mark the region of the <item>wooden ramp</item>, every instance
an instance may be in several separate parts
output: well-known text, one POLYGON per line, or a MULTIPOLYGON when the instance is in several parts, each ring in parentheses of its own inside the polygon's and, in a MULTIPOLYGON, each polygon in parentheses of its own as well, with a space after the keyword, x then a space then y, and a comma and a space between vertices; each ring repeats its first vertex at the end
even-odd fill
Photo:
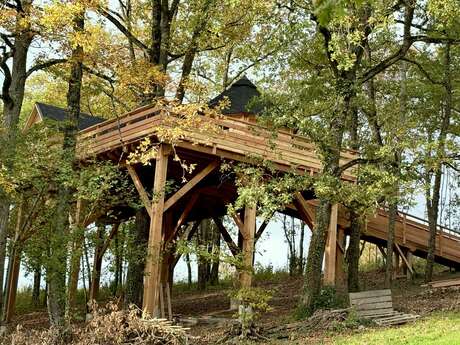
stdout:
POLYGON ((441 288, 460 288, 460 277, 455 277, 457 278, 453 278, 445 280, 440 280, 432 281, 426 284, 423 284, 422 287, 429 287, 434 289, 441 288))
MULTIPOLYGON (((429 228, 427 222, 423 219, 402 212, 397 216, 395 234, 395 239, 397 254, 401 255, 402 259, 406 261, 406 255, 402 255, 405 250, 419 257, 425 258, 428 252, 429 228)), ((441 264, 452 267, 460 267, 460 233, 454 230, 439 226, 438 227, 436 239, 435 261, 441 264)), ((385 210, 379 209, 376 215, 368 218, 366 227, 362 238, 373 243, 386 245, 387 232, 388 226, 388 215, 385 210)))
MULTIPOLYGON (((395 254, 402 260, 402 264, 408 268, 410 274, 414 273, 412 266, 412 256, 414 255, 422 258, 426 258, 428 250, 428 245, 430 233, 427 221, 421 218, 402 212, 398 212, 395 227, 395 254)), ((460 268, 460 231, 438 225, 436 238, 435 251, 435 262, 449 267, 460 268)), ((388 214, 384 209, 378 209, 374 215, 368 217, 364 228, 361 235, 361 239, 375 244, 384 250, 387 245, 388 225, 389 221, 388 214)), ((346 232, 350 229, 349 211, 344 207, 340 205, 337 216, 337 232, 342 231, 346 232)), ((306 220, 310 227, 315 223, 315 218, 316 208, 318 204, 318 200, 308 200, 306 204, 306 220)), ((336 251, 344 253, 344 242, 336 251)))
POLYGON ((419 316, 395 311, 393 308, 391 289, 386 289, 384 290, 376 290, 353 293, 349 294, 351 306, 355 309, 359 317, 373 320, 377 324, 382 326, 403 324, 408 322, 415 321, 419 316))

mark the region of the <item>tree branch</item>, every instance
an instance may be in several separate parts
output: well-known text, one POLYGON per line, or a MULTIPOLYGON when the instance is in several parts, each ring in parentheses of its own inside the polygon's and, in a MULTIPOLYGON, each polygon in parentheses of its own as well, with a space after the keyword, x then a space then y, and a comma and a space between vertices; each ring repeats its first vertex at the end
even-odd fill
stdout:
POLYGON ((401 47, 392 55, 383 60, 376 65, 372 67, 362 74, 358 79, 358 83, 363 84, 398 61, 403 58, 409 49, 415 41, 411 34, 411 29, 414 12, 415 8, 408 2, 405 6, 405 14, 403 36, 403 41, 401 47))
POLYGON ((27 78, 33 73, 53 66, 57 64, 67 62, 67 59, 50 59, 50 60, 43 62, 37 64, 30 68, 26 73, 26 78, 27 78))
POLYGON ((444 84, 440 81, 435 80, 434 78, 430 76, 430 75, 418 61, 412 60, 408 58, 403 58, 400 60, 408 62, 417 66, 420 71, 425 77, 427 79, 433 84, 441 85, 444 84))
POLYGON ((89 73, 112 84, 113 83, 115 83, 115 79, 101 72, 95 70, 83 64, 83 70, 84 70, 89 73))
POLYGON ((11 99, 9 92, 9 88, 11 84, 12 80, 11 73, 5 59, 4 61, 3 58, 0 64, 0 68, 2 69, 4 76, 3 84, 2 85, 2 93, 0 97, 4 102, 8 102, 12 100, 11 99))
POLYGON ((14 46, 7 34, 3 33, 0 33, 0 37, 9 48, 13 49, 14 47, 14 46))
POLYGON ((354 167, 352 166, 363 164, 367 164, 378 163, 382 161, 381 159, 372 159, 362 158, 358 158, 350 161, 337 168, 336 173, 337 176, 339 176, 348 169, 354 167))
POLYGON ((149 48, 137 38, 118 20, 105 9, 101 7, 98 10, 100 14, 104 16, 107 19, 123 34, 124 34, 127 39, 134 44, 144 51, 145 54, 149 55, 149 48))

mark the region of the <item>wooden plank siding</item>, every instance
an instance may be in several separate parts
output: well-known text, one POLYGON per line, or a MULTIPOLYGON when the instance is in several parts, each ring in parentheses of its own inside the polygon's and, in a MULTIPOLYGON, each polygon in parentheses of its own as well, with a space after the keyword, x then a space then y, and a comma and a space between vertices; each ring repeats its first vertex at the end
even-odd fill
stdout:
MULTIPOLYGON (((204 131, 197 129, 185 130, 183 138, 179 142, 175 143, 176 147, 238 161, 248 161, 249 157, 261 157, 274 163, 279 170, 286 171, 296 167, 299 171, 316 173, 320 171, 322 166, 314 145, 305 138, 291 133, 285 130, 279 130, 276 139, 271 130, 258 124, 240 119, 227 116, 217 118, 201 117, 203 125, 208 124, 217 131, 204 131)), ((78 138, 78 145, 81 158, 106 153, 122 147, 138 143, 149 136, 154 142, 159 126, 168 127, 174 118, 170 115, 162 115, 155 107, 143 107, 118 118, 106 121, 81 131, 78 138)), ((341 165, 357 157, 356 152, 344 150, 342 154, 341 165)), ((345 180, 354 181, 355 177, 350 169, 341 176, 345 180)))

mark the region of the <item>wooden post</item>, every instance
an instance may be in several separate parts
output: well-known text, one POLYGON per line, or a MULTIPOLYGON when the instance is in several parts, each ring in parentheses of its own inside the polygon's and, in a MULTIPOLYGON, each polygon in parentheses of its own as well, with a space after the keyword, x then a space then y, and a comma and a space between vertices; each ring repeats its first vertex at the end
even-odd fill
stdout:
POLYGON ((165 318, 166 313, 164 308, 168 307, 168 316, 171 321, 172 310, 170 312, 170 285, 169 283, 172 279, 175 257, 175 245, 170 241, 175 238, 174 234, 177 230, 173 223, 173 216, 172 212, 164 212, 163 227, 163 235, 161 260, 160 279, 160 309, 161 317, 165 318))
POLYGON ((400 254, 396 251, 394 252, 393 261, 393 279, 396 279, 397 277, 400 273, 400 254))
POLYGON ((338 209, 338 204, 334 204, 331 208, 331 215, 327 240, 325 254, 325 266, 324 283, 327 285, 335 285, 336 281, 336 263, 337 241, 337 231, 338 209))
POLYGON ((411 280, 413 275, 413 268, 412 270, 413 262, 413 255, 411 251, 409 249, 406 254, 407 268, 407 280, 411 280))
POLYGON ((143 312, 153 317, 159 317, 159 302, 160 264, 161 258, 163 217, 164 199, 164 191, 167 175, 168 156, 169 152, 166 148, 164 144, 161 144, 158 151, 155 166, 154 189, 153 187, 154 196, 152 204, 152 214, 149 231, 148 252, 145 269, 143 304, 143 312))
POLYGON ((340 287, 345 287, 346 277, 344 266, 344 262, 346 238, 344 229, 339 226, 337 233, 337 239, 336 262, 336 279, 335 284, 340 287))
POLYGON ((403 214, 403 244, 405 245, 407 241, 406 235, 407 227, 407 218, 406 214, 403 214))
POLYGON ((243 227, 244 230, 242 234, 243 242, 243 264, 244 268, 240 275, 240 284, 242 288, 246 288, 251 287, 252 283, 252 268, 254 248, 254 243, 256 224, 256 205, 252 206, 245 206, 244 222, 243 227))

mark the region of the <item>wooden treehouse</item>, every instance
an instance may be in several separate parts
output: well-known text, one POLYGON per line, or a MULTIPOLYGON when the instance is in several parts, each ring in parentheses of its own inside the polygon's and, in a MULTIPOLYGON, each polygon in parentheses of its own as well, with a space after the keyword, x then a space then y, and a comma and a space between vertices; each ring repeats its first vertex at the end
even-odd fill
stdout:
MULTIPOLYGON (((237 199, 235 181, 222 173, 219 168, 223 161, 240 162, 251 162, 250 156, 258 156, 270 161, 280 173, 294 169, 303 174, 317 174, 322 168, 321 162, 316 154, 314 145, 305 138, 282 129, 274 139, 271 130, 255 123, 255 109, 248 111, 247 106, 251 99, 259 94, 256 88, 248 79, 244 78, 210 102, 212 106, 225 96, 230 102, 230 106, 221 118, 205 118, 218 130, 204 133, 197 128, 188 128, 185 135, 173 145, 175 153, 186 162, 196 164, 196 168, 186 183, 182 183, 183 169, 173 156, 173 151, 167 143, 160 144, 155 160, 150 166, 128 164, 126 160, 129 153, 135 151, 141 141, 148 137, 153 142, 158 142, 157 131, 160 125, 166 125, 168 118, 153 106, 139 108, 119 118, 105 121, 94 119, 95 123, 81 128, 78 140, 80 159, 95 155, 98 159, 119 162, 128 172, 150 217, 150 224, 147 261, 145 270, 143 308, 148 313, 159 317, 163 311, 163 289, 171 279, 171 270, 177 260, 169 245, 179 238, 190 239, 198 226, 194 226, 188 233, 183 231, 183 225, 193 221, 197 224, 204 219, 213 218, 232 254, 242 254, 246 269, 240 272, 240 282, 243 287, 250 287, 255 238, 261 235, 270 220, 266 218, 257 229, 256 222, 257 206, 246 206, 241 214, 234 217, 239 233, 238 244, 234 242, 219 218, 227 213, 226 205, 237 199), (174 180, 181 186, 178 190, 167 195, 163 193, 167 180, 174 180)), ((344 256, 349 225, 348 214, 343 206, 333 205, 324 264, 324 279, 326 284, 344 284, 344 256)), ((426 256, 428 240, 428 228, 424 221, 404 214, 399 214, 396 228, 396 254, 410 274, 412 270, 411 255, 426 256)), ((458 233, 440 227, 435 255, 438 262, 452 266, 460 265, 460 238, 458 233)), ((307 222, 310 228, 314 228, 316 203, 314 191, 307 190, 295 195, 293 203, 281 211, 307 222)), ((380 209, 376 215, 368 219, 362 239, 382 246, 386 245, 387 213, 380 209)), ((50 116, 43 114, 43 105, 39 105, 28 125, 50 116)), ((344 150, 341 154, 341 164, 356 158, 356 152, 344 150)), ((341 178, 352 183, 355 178, 350 171, 346 171, 341 178)))

